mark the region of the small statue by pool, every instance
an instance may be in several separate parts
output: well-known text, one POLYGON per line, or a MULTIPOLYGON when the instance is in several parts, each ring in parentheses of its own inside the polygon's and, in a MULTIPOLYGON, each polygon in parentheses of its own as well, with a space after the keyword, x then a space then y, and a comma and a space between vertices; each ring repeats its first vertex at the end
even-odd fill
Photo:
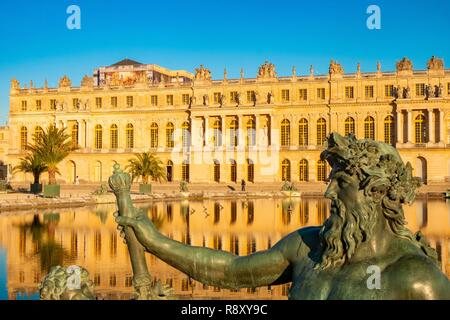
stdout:
POLYGON ((39 284, 40 300, 95 300, 96 298, 94 292, 94 284, 89 278, 89 274, 87 270, 79 266, 68 266, 70 267, 53 266, 40 285, 39 284))
POLYGON ((450 299, 450 282, 438 266, 437 253, 427 242, 420 232, 414 234, 407 228, 402 206, 414 202, 415 190, 420 184, 420 179, 412 176, 411 163, 404 164, 397 150, 388 144, 365 139, 359 140, 351 133, 347 138, 333 132, 327 139, 321 159, 328 161, 332 169, 325 197, 331 200, 331 214, 322 226, 302 228, 284 237, 270 249, 245 256, 237 256, 224 251, 186 245, 162 235, 143 211, 134 207, 129 196, 129 176, 115 167, 115 173, 110 179, 110 185, 116 195, 119 207, 116 221, 129 246, 136 284, 140 278, 145 280, 148 275, 143 257, 145 251, 153 254, 172 266, 204 284, 233 289, 258 287, 292 282, 289 294, 289 299, 450 299))

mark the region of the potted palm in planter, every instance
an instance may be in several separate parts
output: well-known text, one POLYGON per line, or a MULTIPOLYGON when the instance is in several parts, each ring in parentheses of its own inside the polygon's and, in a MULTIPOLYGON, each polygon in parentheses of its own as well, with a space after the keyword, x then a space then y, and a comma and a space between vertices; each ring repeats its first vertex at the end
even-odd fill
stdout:
POLYGON ((189 194, 188 182, 184 180, 180 182, 180 192, 183 197, 188 197, 190 193, 189 194))
POLYGON ((48 185, 44 185, 44 197, 60 197, 60 186, 56 180, 56 174, 59 174, 58 164, 67 157, 70 153, 79 147, 74 146, 71 140, 71 136, 67 133, 65 128, 57 128, 53 125, 51 125, 39 135, 39 139, 35 138, 35 143, 27 148, 38 156, 46 166, 49 178, 48 185))
POLYGON ((24 157, 20 159, 20 163, 14 167, 13 172, 19 172, 32 173, 34 178, 34 182, 30 186, 30 192, 34 194, 38 194, 38 193, 42 192, 42 185, 40 182, 40 176, 43 172, 47 171, 47 166, 43 162, 39 155, 35 153, 29 153, 24 157))
POLYGON ((125 168, 131 175, 133 182, 135 178, 141 177, 142 181, 139 185, 139 193, 148 194, 152 193, 152 186, 149 182, 149 177, 154 181, 158 181, 165 180, 165 173, 162 162, 159 158, 152 153, 148 152, 143 152, 145 153, 136 154, 134 158, 129 160, 128 164, 125 168))

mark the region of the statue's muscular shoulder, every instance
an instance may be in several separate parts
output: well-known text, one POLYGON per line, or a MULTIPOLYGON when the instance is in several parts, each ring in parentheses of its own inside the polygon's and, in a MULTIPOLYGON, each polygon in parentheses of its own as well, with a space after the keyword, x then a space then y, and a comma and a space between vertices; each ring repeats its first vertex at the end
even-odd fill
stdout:
POLYGON ((382 274, 382 283, 384 276, 389 287, 393 287, 397 288, 399 295, 396 299, 450 299, 450 282, 444 273, 442 273, 438 266, 433 260, 426 256, 421 254, 408 254, 399 258, 399 259, 387 266, 382 274))
POLYGON ((285 257, 290 260, 297 260, 310 255, 318 250, 320 246, 319 234, 321 227, 306 227, 297 230, 289 234, 279 241, 274 247, 282 252, 285 257))

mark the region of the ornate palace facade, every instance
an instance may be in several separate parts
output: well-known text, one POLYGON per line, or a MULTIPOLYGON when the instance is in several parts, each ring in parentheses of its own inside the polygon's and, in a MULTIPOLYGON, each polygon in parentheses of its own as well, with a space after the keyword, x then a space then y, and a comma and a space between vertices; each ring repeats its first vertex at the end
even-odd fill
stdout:
MULTIPOLYGON (((426 70, 415 70, 411 61, 405 58, 397 63, 395 72, 383 72, 379 63, 376 72, 362 72, 358 63, 357 73, 345 73, 341 65, 331 60, 328 75, 316 75, 312 66, 309 75, 298 76, 294 67, 291 76, 278 76, 274 65, 268 62, 261 65, 255 78, 246 78, 242 69, 240 79, 228 79, 226 69, 222 80, 213 80, 210 71, 201 65, 194 74, 184 71, 173 71, 154 65, 145 65, 127 59, 111 66, 96 69, 93 77, 85 76, 79 87, 75 87, 67 76, 62 77, 57 88, 35 88, 32 83, 25 88, 15 79, 11 81, 9 125, 3 129, 8 140, 3 159, 13 167, 24 154, 26 144, 32 142, 33 136, 51 124, 66 128, 79 148, 60 164, 61 182, 72 183, 78 175, 80 183, 106 181, 111 173, 113 164, 117 162, 124 166, 135 152, 154 151, 165 164, 169 181, 176 181, 233 183, 242 179, 252 182, 279 182, 285 180, 296 182, 317 182, 327 179, 327 166, 319 158, 325 138, 333 130, 342 134, 355 133, 358 138, 368 138, 384 141, 396 147, 405 161, 411 162, 416 174, 428 183, 449 181, 450 177, 450 69, 445 69, 443 60, 433 57, 428 61, 426 70)), ((19 173, 9 176, 12 181, 32 180, 27 176, 19 173)))

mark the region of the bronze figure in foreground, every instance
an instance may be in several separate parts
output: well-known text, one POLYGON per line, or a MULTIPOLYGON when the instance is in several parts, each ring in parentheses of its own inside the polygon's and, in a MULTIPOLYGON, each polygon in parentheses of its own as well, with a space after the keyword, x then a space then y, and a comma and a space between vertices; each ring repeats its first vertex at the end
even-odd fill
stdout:
MULTIPOLYGON (((132 241, 137 256, 142 257, 135 240, 141 244, 144 250, 153 254, 172 266, 204 284, 232 289, 273 285, 293 282, 289 294, 289 299, 450 299, 450 282, 437 265, 437 255, 420 233, 413 234, 406 226, 402 205, 411 203, 415 197, 415 190, 420 184, 420 180, 412 176, 412 167, 408 162, 405 166, 396 149, 387 144, 370 140, 358 140, 352 135, 345 137, 333 132, 328 138, 321 158, 328 161, 332 169, 325 197, 331 199, 331 215, 322 226, 302 228, 286 236, 270 249, 245 256, 237 256, 227 252, 200 247, 189 246, 166 237, 158 231, 144 212, 133 207, 131 201, 125 201, 126 207, 119 205, 119 213, 116 218, 121 234, 132 241), (122 215, 123 210, 135 213, 131 215, 122 215), (372 283, 373 277, 379 278, 372 283), (130 235, 130 226, 134 232, 130 235)), ((126 197, 125 193, 115 192, 117 197, 126 197)))

